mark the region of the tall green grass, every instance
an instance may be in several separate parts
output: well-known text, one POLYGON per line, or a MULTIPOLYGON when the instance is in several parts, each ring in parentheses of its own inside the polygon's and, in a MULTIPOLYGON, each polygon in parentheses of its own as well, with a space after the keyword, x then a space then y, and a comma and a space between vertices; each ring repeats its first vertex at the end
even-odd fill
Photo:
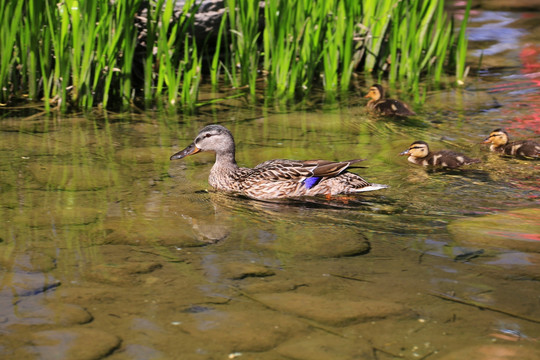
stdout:
POLYGON ((100 107, 110 109, 125 109, 135 102, 147 105, 163 104, 171 108, 195 109, 198 105, 199 88, 204 82, 203 74, 208 74, 208 80, 216 89, 230 87, 246 92, 254 101, 262 87, 266 97, 285 104, 310 94, 314 87, 321 87, 328 95, 350 90, 350 82, 355 72, 406 84, 411 92, 417 92, 419 81, 439 82, 444 74, 455 74, 458 82, 463 84, 467 71, 465 61, 467 48, 466 27, 470 5, 470 0, 460 28, 456 30, 453 19, 444 11, 444 0, 331 0, 325 1, 303 0, 266 0, 263 8, 254 0, 224 0, 226 10, 217 33, 217 42, 199 42, 192 34, 193 13, 199 8, 197 0, 187 1, 181 11, 175 11, 174 1, 164 0, 66 0, 62 2, 51 0, 27 0, 18 2, 4 1, 0 3, 0 103, 7 103, 23 97, 44 102, 46 109, 56 108, 62 111, 100 107), (142 29, 146 36, 141 40, 142 29), (145 20, 140 20, 144 10, 145 20))
POLYGON ((28 0, 19 2, 6 1, 0 4, 0 49, 2 53, 0 64, 0 102, 6 102, 14 97, 26 96, 33 100, 43 100, 47 109, 52 106, 64 111, 74 108, 91 108, 95 106, 106 108, 126 108, 137 98, 144 98, 148 104, 164 101, 170 104, 191 107, 195 106, 200 80, 200 58, 193 42, 186 41, 192 20, 186 14, 192 10, 195 0, 187 1, 181 16, 176 19, 173 14, 174 2, 162 0, 146 2, 139 0, 120 0, 113 2, 106 0, 66 0, 60 3, 52 0, 28 0), (136 52, 144 48, 138 47, 140 30, 136 27, 136 15, 145 5, 147 17, 146 25, 147 41, 146 53, 141 57, 136 52), (139 80, 134 72, 138 67, 143 75, 139 80))
POLYGON ((284 97, 291 98, 297 93, 308 94, 319 77, 326 92, 334 92, 340 89, 348 89, 352 73, 358 62, 358 52, 354 45, 354 32, 357 26, 354 20, 359 18, 362 9, 361 2, 347 1, 329 1, 318 3, 302 0, 292 0, 290 1, 267 1, 265 8, 265 26, 263 35, 264 55, 263 69, 268 74, 267 78, 269 93, 279 99, 284 97))
POLYGON ((226 0, 227 12, 229 20, 230 28, 232 51, 232 65, 230 69, 232 77, 236 78, 238 76, 236 70, 239 64, 239 73, 241 85, 247 85, 251 96, 255 95, 257 77, 260 53, 258 47, 258 39, 260 35, 259 28, 259 2, 251 0, 226 0))
POLYGON ((19 56, 19 50, 15 47, 18 31, 21 23, 23 2, 4 1, 0 3, 0 49, 1 53, 0 60, 0 102, 6 102, 11 96, 19 93, 19 90, 11 80, 17 78, 17 73, 16 68, 18 65, 17 57, 19 56))
MULTIPOLYGON (((421 80, 439 82, 443 74, 455 73, 459 83, 463 82, 465 75, 465 59, 467 43, 465 33, 470 5, 469 0, 459 34, 455 34, 453 18, 449 18, 444 8, 444 0, 386 0, 376 1, 330 0, 322 2, 307 0, 269 0, 265 2, 262 50, 262 67, 267 86, 265 94, 280 101, 287 101, 309 93, 314 86, 322 86, 327 94, 349 90, 352 76, 355 71, 360 71, 369 76, 388 79, 392 83, 399 82, 405 85, 416 94, 421 80)), ((230 54, 235 54, 234 37, 242 33, 242 42, 253 45, 260 34, 254 31, 243 31, 243 27, 233 27, 238 21, 231 21, 233 49, 230 54)), ((229 0, 229 4, 235 4, 235 17, 244 19, 257 16, 253 9, 229 0)), ((235 55, 229 62, 253 72, 253 61, 235 55)), ((253 89, 252 85, 242 77, 238 86, 253 89)), ((258 55, 254 46, 250 54, 254 57, 258 55)), ((243 21, 252 25, 255 19, 243 21)))

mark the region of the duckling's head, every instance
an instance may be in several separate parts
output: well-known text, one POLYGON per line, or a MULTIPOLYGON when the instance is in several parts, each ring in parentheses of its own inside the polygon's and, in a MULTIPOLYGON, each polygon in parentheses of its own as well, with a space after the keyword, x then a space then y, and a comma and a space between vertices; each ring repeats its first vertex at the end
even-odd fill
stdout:
POLYGON ((172 160, 177 159, 181 159, 187 156, 195 154, 199 152, 207 151, 211 151, 217 154, 231 153, 234 154, 235 149, 235 145, 233 137, 230 131, 221 125, 208 125, 201 130, 193 142, 193 143, 181 151, 176 153, 169 158, 172 160))
POLYGON ((365 97, 367 98, 371 98, 372 100, 377 101, 383 98, 384 96, 384 91, 383 87, 379 84, 375 84, 371 86, 368 93, 365 97))
POLYGON ((429 153, 429 147, 427 143, 423 141, 416 141, 412 143, 408 149, 400 153, 399 155, 408 155, 415 158, 422 158, 426 157, 429 153))
POLYGON ((488 137, 484 140, 484 143, 490 143, 495 147, 506 145, 508 143, 509 139, 508 133, 502 129, 499 128, 492 131, 488 137))

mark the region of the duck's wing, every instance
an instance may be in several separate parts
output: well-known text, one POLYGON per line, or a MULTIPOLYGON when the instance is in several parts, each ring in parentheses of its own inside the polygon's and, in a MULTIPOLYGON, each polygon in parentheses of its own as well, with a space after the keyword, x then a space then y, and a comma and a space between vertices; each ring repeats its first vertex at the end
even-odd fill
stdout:
POLYGON ((363 161, 363 159, 356 159, 339 162, 324 160, 310 160, 304 161, 294 160, 277 159, 267 161, 256 166, 254 170, 253 176, 271 181, 282 181, 286 180, 303 181, 308 178, 314 177, 319 178, 337 176, 348 168, 353 164, 363 161))
POLYGON ((509 144, 505 146, 505 154, 515 155, 523 157, 527 157, 536 158, 540 157, 540 144, 534 141, 530 140, 519 140, 521 141, 516 141, 509 144))
POLYGON ((377 104, 376 103, 376 108, 384 115, 410 116, 416 115, 416 113, 411 109, 409 105, 401 101, 393 99, 385 99, 377 104))
POLYGON ((339 162, 321 160, 314 160, 304 161, 302 167, 309 169, 313 176, 320 177, 333 177, 338 175, 354 164, 366 160, 364 159, 355 159, 351 160, 339 162))

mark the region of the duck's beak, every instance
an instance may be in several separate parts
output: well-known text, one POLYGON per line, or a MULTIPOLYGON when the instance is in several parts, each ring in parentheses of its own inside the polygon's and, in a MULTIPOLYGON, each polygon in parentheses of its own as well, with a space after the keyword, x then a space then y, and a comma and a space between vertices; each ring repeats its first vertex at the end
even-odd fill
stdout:
POLYGON ((190 155, 191 155, 195 154, 201 151, 201 150, 193 143, 189 145, 189 146, 182 150, 174 154, 170 157, 170 160, 181 159, 190 155))
POLYGON ((367 92, 369 93, 365 95, 364 98, 370 98, 371 96, 371 92, 367 92))
POLYGON ((402 152, 398 154, 401 156, 408 155, 409 155, 409 149, 408 149, 402 152))
POLYGON ((488 137, 484 139, 483 143, 491 143, 491 141, 490 137, 488 137))

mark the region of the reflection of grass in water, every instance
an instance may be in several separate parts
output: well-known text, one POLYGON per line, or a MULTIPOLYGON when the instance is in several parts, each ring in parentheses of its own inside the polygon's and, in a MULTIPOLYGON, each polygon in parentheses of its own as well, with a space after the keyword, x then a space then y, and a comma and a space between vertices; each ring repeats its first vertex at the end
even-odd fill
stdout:
POLYGON ((94 209, 84 208, 68 208, 63 204, 59 204, 58 197, 49 197, 41 192, 25 191, 25 208, 20 208, 16 213, 4 211, 2 215, 7 221, 1 232, 0 237, 5 239, 4 243, 0 244, 2 255, 1 263, 12 271, 19 271, 18 267, 23 266, 25 271, 34 272, 49 271, 55 268, 59 277, 75 278, 83 272, 87 264, 98 261, 99 255, 95 244, 100 242, 94 239, 95 229, 102 220, 99 215, 94 209), (48 268, 43 268, 42 257, 50 257, 52 266, 48 268), (73 271, 75 265, 78 271, 73 271))
POLYGON ((373 160, 390 151, 393 142, 383 140, 395 137, 396 133, 403 132, 401 126, 390 121, 381 121, 370 119, 358 119, 350 118, 348 111, 325 114, 309 114, 303 113, 276 115, 264 118, 250 126, 234 126, 230 127, 237 143, 237 157, 240 163, 253 167, 257 164, 273 158, 283 158, 303 160, 312 159, 343 160, 358 158, 365 158, 373 160))
POLYGON ((36 248, 53 255, 61 273, 69 277, 76 276, 83 270, 73 272, 73 265, 83 269, 87 264, 99 261, 99 251, 95 245, 101 243, 104 236, 102 228, 111 198, 115 197, 114 189, 119 188, 121 179, 115 159, 110 133, 103 131, 92 132, 92 124, 74 119, 68 122, 59 122, 55 120, 43 119, 40 124, 45 124, 46 132, 36 134, 30 133, 23 127, 18 135, 13 159, 9 167, 2 165, 3 179, 10 179, 11 188, 2 194, 3 203, 10 206, 1 206, 2 218, 9 220, 0 235, 7 240, 5 245, 11 250, 3 252, 4 256, 10 256, 14 262, 24 253, 34 253, 36 248))

